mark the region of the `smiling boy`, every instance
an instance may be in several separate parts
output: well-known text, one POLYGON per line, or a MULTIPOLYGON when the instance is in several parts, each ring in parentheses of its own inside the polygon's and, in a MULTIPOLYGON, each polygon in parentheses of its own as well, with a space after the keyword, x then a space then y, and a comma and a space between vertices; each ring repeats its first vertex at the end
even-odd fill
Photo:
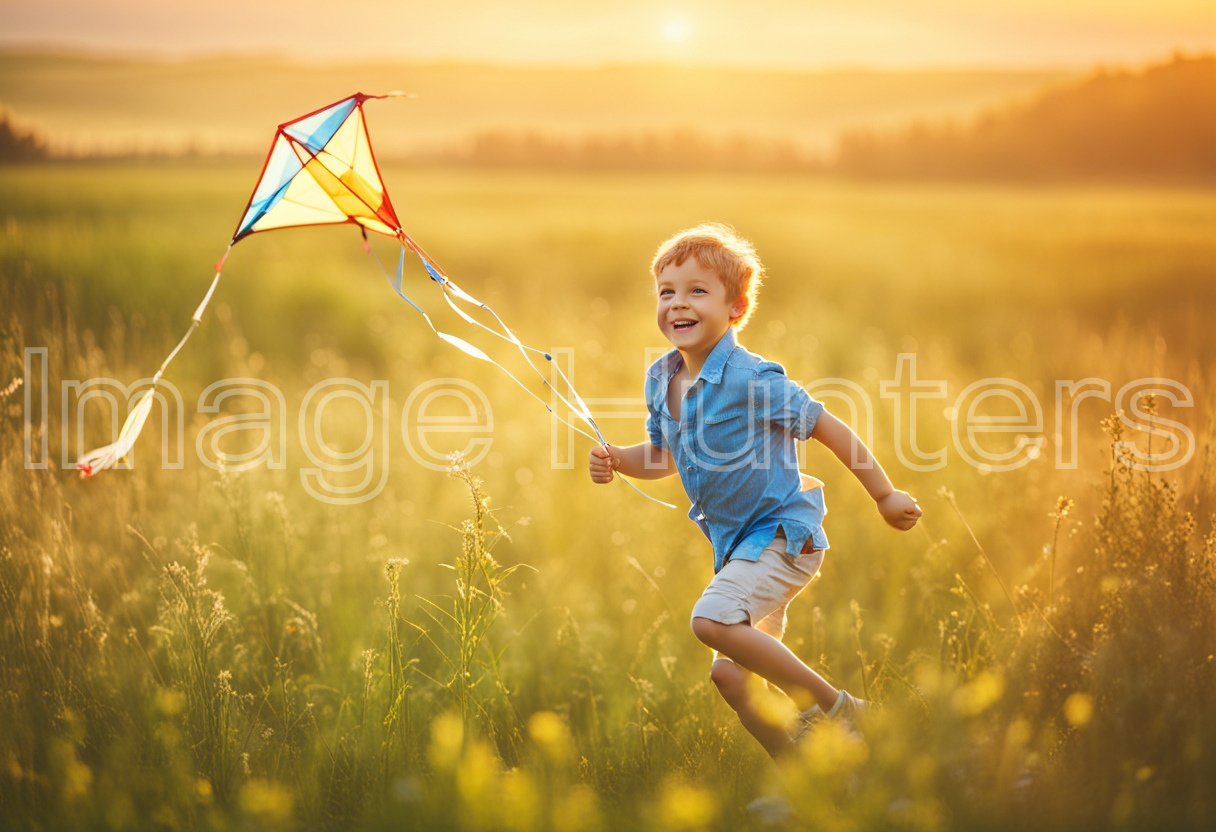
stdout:
POLYGON ((826 511, 820 482, 798 471, 795 441, 813 438, 825 445, 852 471, 874 500, 883 519, 897 529, 909 530, 922 514, 913 497, 896 489, 855 433, 787 377, 782 367, 740 347, 736 337, 754 310, 763 270, 752 246, 724 225, 709 224, 682 231, 661 245, 651 266, 656 282, 658 327, 675 348, 649 367, 646 382, 648 443, 592 449, 588 465, 596 483, 611 482, 614 472, 648 480, 678 474, 692 503, 689 515, 713 543, 715 575, 692 610, 691 627, 697 638, 715 651, 710 678, 745 727, 775 759, 791 746, 789 730, 765 717, 749 691, 754 673, 786 693, 801 711, 794 742, 817 720, 841 718, 850 722, 869 704, 826 681, 782 644, 788 603, 818 576, 828 542, 821 525, 826 511))

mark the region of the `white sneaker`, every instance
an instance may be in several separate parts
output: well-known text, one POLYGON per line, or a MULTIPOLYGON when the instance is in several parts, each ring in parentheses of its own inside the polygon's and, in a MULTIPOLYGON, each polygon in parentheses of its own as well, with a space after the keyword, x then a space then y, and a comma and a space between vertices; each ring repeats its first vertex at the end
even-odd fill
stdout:
POLYGON ((758 797, 746 805, 746 810, 750 816, 758 821, 761 826, 773 826, 784 823, 792 815, 792 807, 779 793, 758 797))
POLYGON ((827 718, 816 703, 809 709, 799 713, 793 736, 791 739, 791 745, 800 743, 813 729, 817 724, 827 719, 827 718))
POLYGON ((836 703, 828 712, 824 713, 817 704, 799 714, 798 725, 790 744, 798 744, 809 734, 818 723, 828 720, 840 719, 842 723, 851 733, 858 734, 856 724, 857 716, 875 707, 875 703, 854 697, 841 687, 836 703))
POLYGON ((874 705, 874 703, 853 696, 846 691, 842 689, 841 693, 843 696, 844 700, 841 704, 839 715, 843 716, 848 722, 853 722, 859 714, 869 711, 874 705))

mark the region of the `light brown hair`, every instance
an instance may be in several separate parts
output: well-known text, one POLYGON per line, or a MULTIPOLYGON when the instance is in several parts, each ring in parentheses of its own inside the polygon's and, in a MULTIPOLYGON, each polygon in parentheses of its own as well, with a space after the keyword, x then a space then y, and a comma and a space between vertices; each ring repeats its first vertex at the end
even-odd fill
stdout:
POLYGON ((726 288, 731 301, 744 301, 746 305, 744 312, 730 323, 739 331, 744 327, 756 307, 758 291, 763 279, 764 271, 752 244, 743 238, 730 226, 720 223, 706 223, 679 232, 661 244, 652 263, 652 273, 656 279, 669 265, 680 266, 692 255, 701 267, 717 274, 726 288))

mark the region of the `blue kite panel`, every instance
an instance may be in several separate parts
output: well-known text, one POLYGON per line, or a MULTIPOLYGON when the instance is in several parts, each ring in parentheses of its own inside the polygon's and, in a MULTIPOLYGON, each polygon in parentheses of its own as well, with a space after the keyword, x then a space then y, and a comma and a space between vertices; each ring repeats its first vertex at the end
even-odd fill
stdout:
POLYGON ((247 234, 255 223, 281 200, 292 180, 302 169, 303 165, 287 140, 281 134, 276 139, 261 179, 253 195, 249 206, 239 225, 234 239, 238 239, 247 234))
POLYGON ((242 220, 236 235, 236 240, 251 232, 252 227, 266 214, 275 207, 285 194, 291 183, 290 179, 280 186, 279 190, 270 195, 267 199, 260 202, 252 203, 242 220))
POLYGON ((357 105, 357 98, 352 96, 320 112, 283 127, 284 132, 305 146, 314 154, 319 152, 330 140, 357 105))

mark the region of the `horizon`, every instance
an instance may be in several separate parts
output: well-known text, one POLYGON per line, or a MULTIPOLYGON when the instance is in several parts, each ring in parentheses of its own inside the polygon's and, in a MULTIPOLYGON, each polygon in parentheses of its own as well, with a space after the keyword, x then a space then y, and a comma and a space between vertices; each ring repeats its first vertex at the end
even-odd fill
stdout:
POLYGON ((207 50, 169 53, 152 50, 98 47, 63 43, 5 43, 0 35, 0 57, 11 57, 157 64, 166 66, 245 61, 280 67, 298 67, 306 70, 402 67, 425 69, 451 68, 589 73, 619 70, 640 70, 804 76, 857 75, 893 76, 942 74, 947 75, 1053 75, 1082 77, 1099 72, 1141 72, 1179 59, 1216 59, 1216 46, 1191 48, 1174 47, 1142 58, 1114 61, 1099 61, 1086 64, 929 64, 907 65, 881 64, 830 64, 807 66, 681 62, 654 60, 607 60, 596 63, 580 63, 555 60, 549 62, 482 58, 444 58, 373 56, 331 56, 313 59, 288 52, 263 51, 207 50))
POLYGON ((901 71, 1082 70, 1098 65, 1137 65, 1177 53, 1216 50, 1216 9, 1195 0, 1162 0, 1158 2, 1069 0, 1012 3, 1001 0, 860 0, 850 3, 827 0, 809 5, 789 0, 769 0, 747 8, 722 0, 690 8, 680 3, 587 3, 574 10, 549 0, 521 0, 509 8, 459 0, 443 8, 406 9, 378 0, 361 0, 343 7, 351 26, 335 26, 331 12, 315 0, 267 0, 252 7, 237 0, 214 0, 204 8, 174 8, 137 0, 0 0, 7 21, 0 48, 170 60, 238 57, 339 64, 397 62, 583 69, 642 65, 794 72, 901 71))
POLYGON ((870 64, 777 65, 685 62, 654 60, 606 60, 594 63, 451 57, 335 56, 313 59, 288 52, 217 50, 161 52, 151 49, 110 48, 68 43, 8 43, 0 39, 0 56, 140 62, 169 65, 229 61, 249 61, 298 66, 311 69, 328 67, 345 68, 384 66, 407 66, 425 68, 458 67, 462 68, 586 72, 626 69, 736 72, 757 74, 825 75, 854 73, 884 75, 944 73, 1041 74, 1077 74, 1104 69, 1138 70, 1169 61, 1178 53, 1188 57, 1216 56, 1216 46, 1192 50, 1174 49, 1134 61, 1081 64, 918 64, 914 65, 870 64))

